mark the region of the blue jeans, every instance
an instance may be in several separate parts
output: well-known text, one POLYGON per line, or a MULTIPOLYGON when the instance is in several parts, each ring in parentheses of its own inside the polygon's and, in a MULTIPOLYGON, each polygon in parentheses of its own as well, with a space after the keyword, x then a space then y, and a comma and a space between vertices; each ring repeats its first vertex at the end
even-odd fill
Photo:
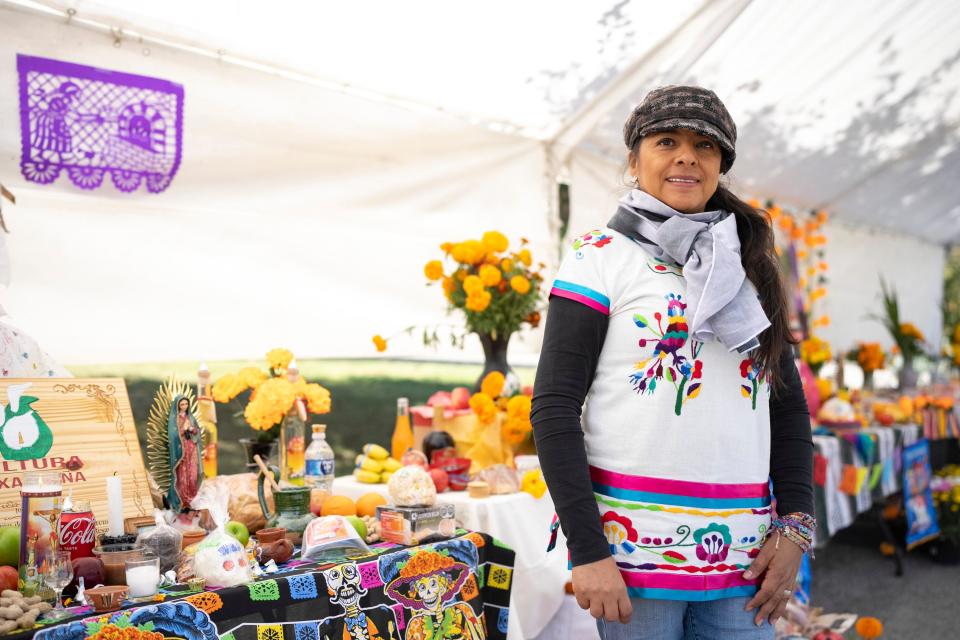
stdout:
POLYGON ((764 620, 760 627, 754 624, 757 609, 748 612, 743 610, 751 598, 745 597, 733 597, 700 602, 642 599, 632 599, 633 611, 631 621, 625 625, 618 622, 597 621, 598 629, 602 640, 772 640, 775 636, 774 627, 764 620))

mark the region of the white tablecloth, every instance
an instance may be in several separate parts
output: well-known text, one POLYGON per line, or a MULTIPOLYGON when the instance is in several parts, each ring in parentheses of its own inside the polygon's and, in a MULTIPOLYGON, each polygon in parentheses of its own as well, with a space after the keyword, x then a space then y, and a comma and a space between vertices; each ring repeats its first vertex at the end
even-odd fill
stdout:
MULTIPOLYGON (((546 550, 554 507, 548 492, 539 500, 525 493, 489 497, 485 499, 473 499, 465 492, 448 492, 438 495, 439 501, 455 504, 457 520, 464 528, 487 533, 501 540, 516 552, 511 598, 508 636, 510 640, 529 640, 537 637, 559 610, 564 601, 564 585, 570 579, 565 542, 561 535, 556 549, 548 554, 546 550)), ((349 476, 334 479, 333 493, 355 499, 366 493, 375 492, 387 495, 387 486, 359 483, 349 476)))

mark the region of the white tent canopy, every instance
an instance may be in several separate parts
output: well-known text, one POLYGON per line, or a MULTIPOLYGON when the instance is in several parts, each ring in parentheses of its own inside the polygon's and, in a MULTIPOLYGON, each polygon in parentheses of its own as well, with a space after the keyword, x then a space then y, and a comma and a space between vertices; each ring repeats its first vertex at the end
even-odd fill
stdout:
MULTIPOLYGON (((572 233, 604 224, 621 189, 622 121, 647 90, 664 83, 696 83, 711 87, 723 98, 739 126, 738 158, 730 179, 735 191, 801 208, 825 207, 837 222, 830 225, 831 292, 825 311, 835 318, 825 335, 843 349, 858 339, 883 338, 879 325, 865 325, 859 313, 877 310, 878 273, 898 284, 908 314, 934 341, 939 334, 943 244, 960 241, 960 186, 954 166, 958 158, 960 18, 948 3, 715 2, 493 3, 468 7, 445 2, 290 3, 269 9, 256 2, 17 1, 0 4, 0 122, 0 177, 20 198, 8 217, 13 278, 4 303, 58 358, 69 362, 248 356, 283 343, 304 356, 369 354, 369 336, 417 323, 443 322, 441 296, 420 286, 422 263, 436 255, 436 245, 498 227, 514 238, 527 235, 545 261, 556 264, 556 180, 570 184, 572 233), (65 181, 41 187, 20 178, 15 59, 18 52, 172 80, 185 86, 184 158, 179 173, 165 193, 82 192, 65 181)), ((397 353, 421 351, 411 341, 397 353)))

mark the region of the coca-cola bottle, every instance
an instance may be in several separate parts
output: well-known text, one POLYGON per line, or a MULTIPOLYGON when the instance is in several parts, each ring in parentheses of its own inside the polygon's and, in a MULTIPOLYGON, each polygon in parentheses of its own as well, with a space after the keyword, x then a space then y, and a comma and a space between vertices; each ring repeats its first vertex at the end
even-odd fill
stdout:
POLYGON ((74 501, 71 508, 60 513, 59 526, 59 544, 61 549, 70 552, 72 559, 87 557, 93 557, 93 550, 95 543, 96 533, 95 518, 88 502, 74 501))

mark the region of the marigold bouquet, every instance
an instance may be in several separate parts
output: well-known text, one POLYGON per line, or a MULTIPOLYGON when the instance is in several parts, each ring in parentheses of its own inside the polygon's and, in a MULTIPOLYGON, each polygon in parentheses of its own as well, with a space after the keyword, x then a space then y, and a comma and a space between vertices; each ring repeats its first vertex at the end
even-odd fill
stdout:
POLYGON ((290 379, 290 366, 294 361, 293 353, 286 349, 278 348, 266 353, 269 374, 255 367, 246 367, 235 373, 227 373, 215 382, 212 392, 214 400, 221 403, 229 402, 247 390, 251 391, 250 398, 243 413, 246 422, 257 431, 265 432, 280 424, 299 398, 311 414, 328 414, 332 405, 329 391, 319 384, 309 383, 297 373, 294 380, 290 379))
POLYGON ((864 374, 864 388, 872 388, 872 381, 874 372, 884 367, 886 359, 886 355, 879 343, 872 342, 868 343, 860 342, 856 349, 850 351, 847 355, 847 359, 856 362, 861 368, 864 374))
POLYGON ((521 240, 522 249, 511 253, 507 238, 499 231, 488 231, 478 240, 469 240, 459 243, 444 243, 441 248, 454 264, 446 274, 441 260, 428 261, 424 271, 429 281, 440 282, 451 309, 461 309, 465 313, 467 328, 475 333, 506 336, 518 330, 524 322, 530 322, 539 300, 541 275, 532 269, 532 257, 525 240, 521 240))
POLYGON ((809 365, 815 376, 818 375, 820 368, 833 357, 830 345, 828 342, 816 336, 812 335, 800 343, 800 358, 809 365))
POLYGON ((922 354, 925 338, 921 331, 912 323, 903 321, 900 314, 898 296, 896 290, 881 278, 881 290, 883 301, 883 316, 872 316, 881 322, 890 334, 905 362, 910 362, 917 356, 922 354))
MULTIPOLYGON (((467 331, 484 336, 507 338, 526 323, 535 328, 540 322, 539 306, 543 263, 533 267, 533 258, 526 239, 520 239, 520 250, 511 250, 506 236, 498 231, 488 231, 479 239, 471 239, 456 243, 448 242, 439 245, 445 257, 428 261, 423 268, 428 285, 439 285, 448 303, 448 310, 460 309, 464 314, 467 331)), ((379 352, 386 351, 388 340, 377 334, 372 340, 379 352)), ((437 342, 436 334, 424 331, 424 340, 428 343, 437 342)), ((462 344, 462 340, 454 340, 455 344, 462 344)))

